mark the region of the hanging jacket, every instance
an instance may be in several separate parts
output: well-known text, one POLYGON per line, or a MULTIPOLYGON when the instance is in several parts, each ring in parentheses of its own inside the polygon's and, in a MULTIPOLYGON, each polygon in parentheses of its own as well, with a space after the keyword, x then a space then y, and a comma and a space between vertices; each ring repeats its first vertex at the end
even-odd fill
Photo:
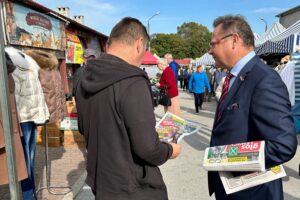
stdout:
POLYGON ((46 104, 44 95, 39 78, 39 72, 40 68, 36 62, 29 56, 19 50, 12 47, 6 47, 5 50, 7 52, 16 68, 12 74, 15 82, 15 94, 17 106, 18 111, 20 119, 20 123, 28 122, 32 121, 38 124, 42 124, 49 119, 49 113, 48 108, 46 104))

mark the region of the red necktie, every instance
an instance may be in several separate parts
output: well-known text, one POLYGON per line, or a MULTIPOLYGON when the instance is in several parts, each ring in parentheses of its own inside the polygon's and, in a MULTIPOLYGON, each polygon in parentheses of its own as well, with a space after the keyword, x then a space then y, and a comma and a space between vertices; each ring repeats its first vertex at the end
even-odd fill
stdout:
POLYGON ((220 107, 222 104, 228 92, 230 80, 233 76, 231 73, 228 73, 225 79, 222 89, 222 93, 219 101, 218 110, 218 117, 217 119, 219 120, 221 116, 220 107))

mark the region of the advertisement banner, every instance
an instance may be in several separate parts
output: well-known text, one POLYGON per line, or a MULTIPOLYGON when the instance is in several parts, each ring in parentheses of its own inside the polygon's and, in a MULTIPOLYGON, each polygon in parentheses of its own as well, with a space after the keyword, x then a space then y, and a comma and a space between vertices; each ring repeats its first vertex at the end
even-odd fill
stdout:
POLYGON ((46 48, 58 50, 65 50, 65 43, 64 39, 65 27, 64 23, 57 19, 53 17, 48 16, 18 4, 10 2, 5 2, 6 16, 6 31, 8 38, 8 43, 15 45, 34 46, 32 47, 46 48))
POLYGON ((67 41, 66 59, 66 63, 78 64, 82 64, 83 62, 83 48, 77 35, 73 33, 67 31, 66 33, 67 41))

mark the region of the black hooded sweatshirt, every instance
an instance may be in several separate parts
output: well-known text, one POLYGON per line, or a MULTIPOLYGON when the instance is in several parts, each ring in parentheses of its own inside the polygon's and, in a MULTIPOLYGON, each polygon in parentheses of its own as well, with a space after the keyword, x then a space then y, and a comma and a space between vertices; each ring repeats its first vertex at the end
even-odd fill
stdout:
POLYGON ((96 199, 107 200, 163 200, 168 199, 166 187, 159 169, 157 166, 166 162, 172 154, 172 146, 166 143, 161 143, 155 130, 155 119, 148 76, 145 72, 137 67, 131 65, 119 58, 109 54, 102 53, 98 59, 90 60, 77 88, 76 97, 78 113, 79 130, 85 136, 88 154, 87 157, 87 177, 86 182, 96 193, 96 199))

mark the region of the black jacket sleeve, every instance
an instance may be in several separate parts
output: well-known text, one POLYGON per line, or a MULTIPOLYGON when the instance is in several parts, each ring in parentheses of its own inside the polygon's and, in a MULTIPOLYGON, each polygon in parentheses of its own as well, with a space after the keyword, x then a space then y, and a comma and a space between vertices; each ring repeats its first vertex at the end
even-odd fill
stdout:
POLYGON ((124 119, 125 124, 131 143, 133 151, 137 156, 151 165, 160 165, 164 163, 169 159, 172 154, 173 150, 171 145, 166 143, 160 142, 157 132, 155 130, 155 119, 150 91, 147 83, 145 79, 139 79, 139 80, 131 84, 126 91, 126 94, 124 94, 121 103, 121 113, 124 119))

